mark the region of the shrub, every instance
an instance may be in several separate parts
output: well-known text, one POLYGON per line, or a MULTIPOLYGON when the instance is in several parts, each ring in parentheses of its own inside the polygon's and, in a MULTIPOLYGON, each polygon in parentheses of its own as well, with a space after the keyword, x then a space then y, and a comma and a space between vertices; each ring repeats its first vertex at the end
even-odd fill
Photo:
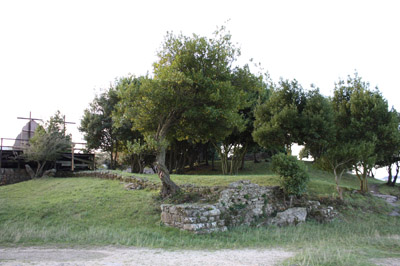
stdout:
POLYGON ((272 156, 272 170, 276 173, 281 176, 280 184, 286 194, 292 196, 301 196, 306 190, 306 186, 309 179, 304 163, 299 161, 294 157, 280 153, 272 156))

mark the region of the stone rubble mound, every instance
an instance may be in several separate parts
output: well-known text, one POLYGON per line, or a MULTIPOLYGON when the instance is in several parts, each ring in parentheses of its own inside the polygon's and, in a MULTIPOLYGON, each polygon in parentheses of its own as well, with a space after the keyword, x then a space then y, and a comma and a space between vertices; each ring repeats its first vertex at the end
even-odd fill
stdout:
POLYGON ((231 227, 243 225, 252 226, 266 226, 270 225, 283 226, 288 226, 297 225, 305 222, 307 218, 311 218, 321 222, 331 222, 338 214, 331 206, 323 206, 317 201, 304 201, 302 206, 290 207, 284 198, 283 193, 279 187, 265 187, 254 184, 249 181, 239 181, 231 184, 225 189, 220 192, 220 198, 216 204, 180 204, 178 205, 166 204, 161 205, 161 220, 165 225, 175 227, 197 233, 207 233, 219 231, 226 231, 227 227, 231 227))

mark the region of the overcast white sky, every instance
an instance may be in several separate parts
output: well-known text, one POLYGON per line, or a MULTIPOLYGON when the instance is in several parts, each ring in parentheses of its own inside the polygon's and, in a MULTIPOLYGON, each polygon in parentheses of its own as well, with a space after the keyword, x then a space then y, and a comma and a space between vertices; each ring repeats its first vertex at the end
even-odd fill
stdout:
POLYGON ((251 58, 261 63, 264 70, 269 72, 275 82, 280 77, 299 80, 305 89, 313 82, 327 96, 331 95, 335 81, 357 71, 373 87, 378 86, 391 105, 400 110, 399 98, 400 50, 400 1, 379 0, 375 1, 250 1, 150 1, 55 1, 34 1, 0 0, 0 137, 15 138, 27 121, 17 120, 17 116, 28 116, 31 110, 33 116, 46 120, 59 109, 69 120, 78 123, 68 127, 75 141, 82 141, 81 136, 76 129, 85 110, 100 88, 106 88, 114 79, 129 74, 142 75, 152 71, 152 63, 167 31, 188 34, 210 35, 217 27, 230 19, 227 25, 235 42, 240 44, 242 51, 240 63, 245 63, 251 58))

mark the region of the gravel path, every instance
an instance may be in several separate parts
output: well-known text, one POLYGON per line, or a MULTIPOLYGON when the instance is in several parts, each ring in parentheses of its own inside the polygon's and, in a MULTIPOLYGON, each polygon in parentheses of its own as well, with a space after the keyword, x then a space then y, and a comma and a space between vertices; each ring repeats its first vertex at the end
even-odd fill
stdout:
POLYGON ((281 261, 294 255, 294 253, 276 249, 253 249, 231 250, 203 251, 194 250, 169 251, 158 249, 130 248, 103 247, 99 248, 75 249, 65 249, 32 247, 26 248, 0 248, 0 265, 9 266, 43 265, 46 266, 62 266, 83 265, 87 266, 100 265, 114 266, 131 265, 195 265, 209 266, 214 265, 278 265, 281 261))
POLYGON ((400 264, 400 258, 389 258, 385 259, 376 259, 371 261, 376 264, 378 266, 399 266, 400 264))

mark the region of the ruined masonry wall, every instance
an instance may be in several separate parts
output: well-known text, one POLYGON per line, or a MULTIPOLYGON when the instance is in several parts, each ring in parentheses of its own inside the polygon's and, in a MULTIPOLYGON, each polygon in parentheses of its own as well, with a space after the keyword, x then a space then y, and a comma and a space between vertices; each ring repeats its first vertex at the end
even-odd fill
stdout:
POLYGON ((227 231, 224 220, 221 219, 221 212, 215 205, 205 204, 184 204, 176 205, 168 204, 164 204, 160 206, 162 211, 161 217, 162 221, 165 225, 179 228, 185 230, 197 233, 208 233, 218 231, 227 231))
POLYGON ((307 217, 312 218, 320 222, 328 222, 335 218, 337 214, 332 207, 322 207, 318 201, 306 201, 295 204, 298 206, 288 206, 279 187, 264 187, 254 184, 249 181, 239 181, 231 184, 225 189, 220 192, 220 197, 218 203, 214 204, 182 204, 178 205, 166 204, 161 205, 161 220, 166 225, 197 233, 208 233, 218 231, 226 231, 228 227, 232 227, 241 225, 256 226, 263 226, 274 225, 279 226, 296 225, 305 222, 307 217))

